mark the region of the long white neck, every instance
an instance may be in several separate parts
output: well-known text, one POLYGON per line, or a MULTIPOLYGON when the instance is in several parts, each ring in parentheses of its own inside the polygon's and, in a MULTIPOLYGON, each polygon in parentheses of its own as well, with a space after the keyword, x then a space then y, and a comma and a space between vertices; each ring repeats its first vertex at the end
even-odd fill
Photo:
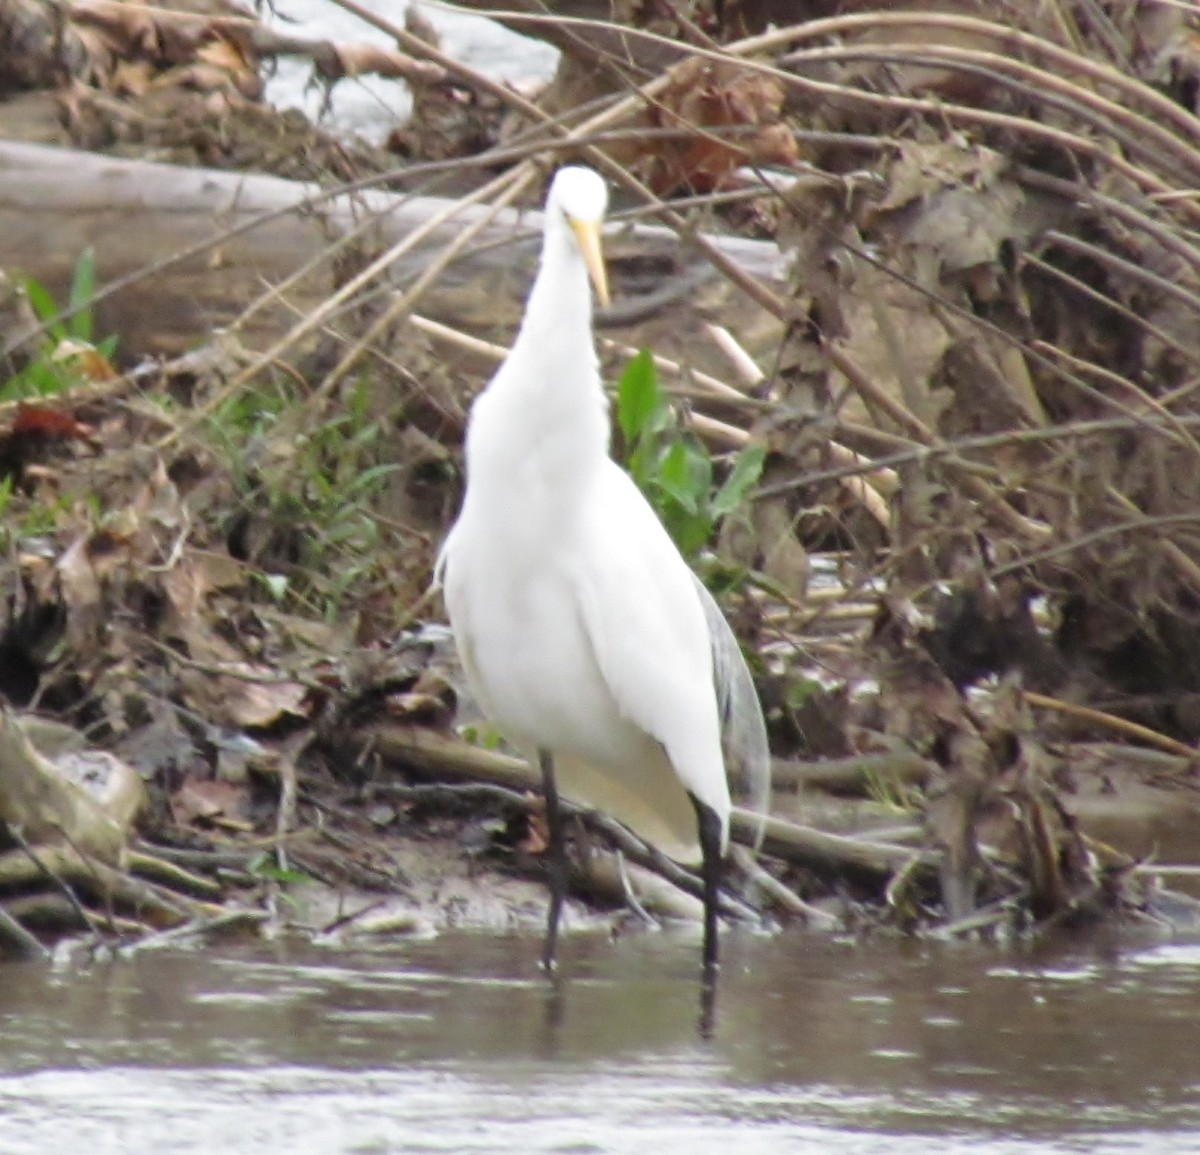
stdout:
POLYGON ((538 269, 527 303, 524 317, 512 350, 513 355, 522 345, 557 338, 564 356, 576 355, 594 365, 593 306, 586 265, 576 239, 561 212, 552 204, 546 213, 543 246, 538 269))
POLYGON ((474 407, 468 437, 468 460, 472 484, 503 485, 517 503, 531 495, 567 508, 608 456, 610 429, 607 400, 602 389, 594 346, 591 290, 582 253, 561 211, 552 203, 547 210, 542 257, 521 327, 508 356, 474 407))
POLYGON ((608 452, 607 405, 602 392, 594 345, 592 293, 586 266, 576 239, 560 210, 552 203, 546 211, 542 255, 521 326, 509 357, 509 363, 537 364, 542 370, 519 381, 521 390, 536 390, 543 404, 547 404, 565 420, 576 421, 599 408, 604 417, 602 451, 608 452))

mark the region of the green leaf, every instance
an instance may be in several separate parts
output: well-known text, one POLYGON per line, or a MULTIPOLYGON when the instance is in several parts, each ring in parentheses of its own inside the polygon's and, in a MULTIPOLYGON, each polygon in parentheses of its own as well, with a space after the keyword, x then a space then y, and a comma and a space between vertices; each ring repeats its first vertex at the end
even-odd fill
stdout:
POLYGON ((72 314, 67 321, 68 332, 73 338, 91 343, 93 326, 91 302, 95 292, 95 250, 89 246, 82 251, 75 267, 68 300, 68 307, 72 314))
POLYGON ((766 447, 760 444, 750 444, 739 452, 729 475, 714 497, 712 504, 712 513, 716 518, 724 517, 742 504, 750 490, 756 485, 761 476, 766 456, 766 447))
POLYGON ((705 563, 698 569, 698 575, 712 594, 719 599, 723 595, 744 589, 750 579, 750 571, 748 567, 713 557, 705 559, 705 563))
POLYGON ((391 463, 382 463, 370 467, 357 475, 343 491, 343 504, 348 502, 350 498, 365 490, 370 491, 381 487, 382 483, 385 478, 399 469, 398 465, 391 463))
POLYGON ((642 439, 628 455, 627 468, 630 475, 639 489, 648 494, 653 485, 657 470, 657 446, 652 439, 642 439))
POLYGON ((617 411, 618 423, 627 445, 632 448, 654 427, 654 419, 665 405, 658 383, 656 370, 651 353, 643 349, 634 356, 623 372, 617 386, 617 411))
POLYGON ((713 485, 713 464, 712 457, 702 443, 690 437, 685 442, 687 449, 686 458, 692 487, 697 496, 698 505, 708 505, 713 485))
POLYGON ((785 690, 785 700, 789 709, 796 711, 803 709, 823 687, 819 681, 799 676, 795 681, 789 683, 785 690))
POLYGON ((65 367, 55 364, 44 355, 29 363, 20 373, 12 377, 0 387, 0 401, 19 400, 33 397, 53 395, 59 393, 71 383, 71 375, 65 367))
POLYGON ((361 426, 366 424, 369 416, 371 395, 369 378, 364 375, 359 375, 354 381, 352 389, 349 396, 348 415, 350 422, 353 426, 361 426))
POLYGON ((660 489, 667 493, 690 515, 698 515, 707 503, 712 483, 712 462, 706 450, 686 438, 681 438, 671 444, 661 461, 655 481, 660 489))
POLYGON ((684 440, 674 441, 662 459, 655 480, 658 487, 676 501, 687 514, 695 514, 699 508, 699 496, 696 492, 688 458, 688 448, 684 440))
POLYGON ((672 537, 680 551, 686 558, 693 558, 707 545, 714 528, 714 521, 705 511, 693 514, 685 514, 671 519, 669 527, 672 537))
POLYGON ((478 726, 469 723, 458 727, 459 736, 472 745, 477 745, 489 750, 498 750, 501 745, 501 737, 495 729, 486 723, 482 723, 478 726))
POLYGON ((749 446, 738 455, 722 485, 717 488, 713 457, 698 439, 681 429, 675 412, 659 385, 652 356, 644 349, 631 360, 621 377, 617 391, 617 420, 624 439, 627 471, 656 511, 676 545, 685 556, 694 557, 708 544, 719 521, 741 506, 761 476, 765 460, 764 446, 749 446))
POLYGON ((299 884, 313 881, 312 877, 301 870, 279 867, 271 851, 263 851, 249 863, 247 869, 250 874, 257 878, 282 884, 299 884))
POLYGON ((67 335, 65 328, 59 320, 60 310, 46 287, 32 277, 26 277, 23 284, 28 301, 39 319, 47 329, 54 342, 64 339, 67 335))

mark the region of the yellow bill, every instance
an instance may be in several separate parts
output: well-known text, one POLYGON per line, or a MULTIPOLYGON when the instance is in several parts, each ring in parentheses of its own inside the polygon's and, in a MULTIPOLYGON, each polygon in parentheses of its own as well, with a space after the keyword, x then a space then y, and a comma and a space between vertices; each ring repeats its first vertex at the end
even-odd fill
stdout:
POLYGON ((599 303, 604 307, 611 303, 601 244, 600 220, 568 218, 569 223, 575 235, 581 251, 599 303))

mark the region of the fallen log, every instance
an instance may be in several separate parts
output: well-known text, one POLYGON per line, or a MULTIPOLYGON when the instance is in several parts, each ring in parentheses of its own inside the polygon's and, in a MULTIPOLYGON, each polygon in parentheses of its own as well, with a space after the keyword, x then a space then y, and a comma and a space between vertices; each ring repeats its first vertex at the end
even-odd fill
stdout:
MULTIPOLYGON (((241 338, 251 348, 264 348, 333 289, 336 261, 320 260, 336 240, 358 230, 358 250, 374 255, 449 207, 447 199, 371 190, 344 192, 269 176, 181 167, 11 141, 0 143, 0 267, 32 276, 63 300, 80 252, 93 247, 102 294, 95 308, 97 334, 119 333, 124 357, 177 355, 235 322, 247 303, 308 266, 315 270, 288 288, 287 301, 257 312, 241 338)), ((421 303, 421 312, 458 327, 493 327, 514 321, 533 270, 541 214, 510 210, 498 212, 474 249, 443 276, 421 303)), ((644 284, 647 267, 666 279, 693 276, 704 260, 685 251, 671 230, 635 224, 622 230, 610 253, 618 286, 623 247, 636 252, 641 292, 658 289, 644 284)), ((391 276, 401 285, 416 277, 438 251, 487 208, 467 205, 392 267, 391 276)), ((786 268, 776 245, 725 236, 713 239, 732 260, 757 278, 782 279, 786 268)), ((701 323, 691 290, 674 303, 701 323)))
POLYGON ((99 863, 119 863, 124 856, 127 837, 143 798, 143 786, 135 771, 100 751, 88 757, 80 752, 64 751, 57 764, 43 756, 34 746, 15 714, 0 708, 0 842, 15 837, 40 846, 66 844, 77 857, 88 856, 90 869, 99 870, 99 863))
MULTIPOLYGON (((938 855, 908 846, 829 833, 774 817, 765 817, 735 806, 731 823, 731 838, 748 846, 760 846, 766 853, 789 862, 835 873, 845 872, 878 882, 905 868, 935 866, 938 855)), ((380 723, 366 727, 354 735, 355 744, 438 779, 494 782, 514 791, 541 792, 540 775, 522 759, 477 747, 423 728, 391 723, 380 723)))

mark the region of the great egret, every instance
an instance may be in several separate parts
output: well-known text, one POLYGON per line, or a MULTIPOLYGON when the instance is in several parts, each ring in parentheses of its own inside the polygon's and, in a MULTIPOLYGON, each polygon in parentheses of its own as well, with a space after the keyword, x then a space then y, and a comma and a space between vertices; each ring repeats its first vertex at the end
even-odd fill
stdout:
POLYGON ((738 644, 714 600, 687 565, 643 495, 609 455, 610 423, 594 345, 589 277, 602 304, 609 300, 599 238, 608 192, 598 173, 575 165, 559 170, 547 194, 541 261, 518 335, 506 359, 471 409, 466 440, 467 494, 437 563, 449 616, 467 681, 481 708, 507 739, 541 768, 549 837, 551 896, 543 963, 552 968, 567 878, 559 795, 607 813, 681 864, 701 867, 705 915, 703 955, 706 975, 716 968, 718 888, 732 805, 725 767, 742 776, 763 808, 769 783, 769 758, 761 708, 738 644))

